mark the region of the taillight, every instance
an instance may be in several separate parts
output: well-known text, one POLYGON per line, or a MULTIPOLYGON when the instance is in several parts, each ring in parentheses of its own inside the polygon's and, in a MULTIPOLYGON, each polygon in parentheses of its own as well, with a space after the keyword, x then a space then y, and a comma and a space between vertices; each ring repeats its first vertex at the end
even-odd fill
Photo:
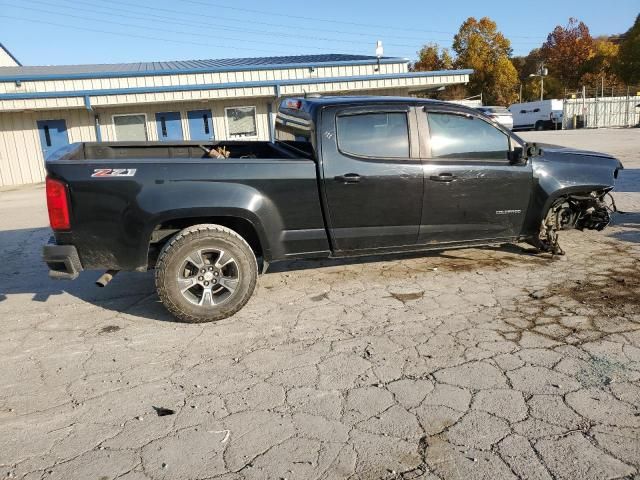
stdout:
POLYGON ((46 182, 46 190, 47 206, 51 228, 54 230, 70 230, 70 220, 67 189, 66 184, 58 180, 47 177, 46 182))
POLYGON ((286 101, 286 108, 299 110, 300 109, 302 105, 302 101, 301 100, 293 99, 289 99, 287 100, 286 101))

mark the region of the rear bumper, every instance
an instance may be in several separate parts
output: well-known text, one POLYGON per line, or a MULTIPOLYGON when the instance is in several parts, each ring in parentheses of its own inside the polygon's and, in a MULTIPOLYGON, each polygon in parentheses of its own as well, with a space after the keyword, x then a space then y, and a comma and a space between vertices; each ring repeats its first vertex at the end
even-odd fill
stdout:
POLYGON ((49 277, 56 279, 63 279, 72 280, 76 278, 83 269, 76 247, 72 245, 56 245, 52 237, 47 245, 43 246, 43 259, 49 269, 49 277))

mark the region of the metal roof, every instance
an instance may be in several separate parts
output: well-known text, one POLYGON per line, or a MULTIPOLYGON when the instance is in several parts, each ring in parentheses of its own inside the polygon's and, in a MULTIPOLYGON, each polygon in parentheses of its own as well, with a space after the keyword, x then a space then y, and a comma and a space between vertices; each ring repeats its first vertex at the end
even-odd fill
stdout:
MULTIPOLYGON (((62 65, 38 66, 0 67, 0 80, 25 80, 34 79, 118 77, 148 75, 162 75, 229 71, 315 67, 324 66, 375 64, 379 61, 376 56, 335 54, 311 55, 217 59, 179 61, 108 64, 62 65)), ((381 57, 380 63, 408 63, 407 59, 395 57, 381 57)))

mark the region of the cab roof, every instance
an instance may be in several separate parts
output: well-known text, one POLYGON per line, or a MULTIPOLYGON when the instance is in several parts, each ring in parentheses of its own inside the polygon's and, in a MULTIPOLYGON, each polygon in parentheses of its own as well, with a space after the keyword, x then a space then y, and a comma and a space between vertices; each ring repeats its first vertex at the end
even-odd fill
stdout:
POLYGON ((305 112, 308 116, 313 117, 314 112, 319 108, 330 106, 351 105, 356 106, 361 105, 392 104, 415 105, 427 105, 440 106, 450 109, 457 110, 463 112, 478 112, 472 108, 451 102, 421 98, 413 97, 387 96, 310 96, 306 97, 290 97, 282 100, 280 106, 279 110, 287 112, 289 114, 293 114, 297 111, 304 116, 305 112), (291 107, 294 102, 299 102, 297 106, 291 107))
POLYGON ((452 103, 443 101, 412 97, 390 96, 372 96, 362 95, 360 96, 322 96, 294 97, 305 103, 325 106, 330 105, 355 104, 368 103, 398 103, 421 104, 426 103, 452 105, 452 103))

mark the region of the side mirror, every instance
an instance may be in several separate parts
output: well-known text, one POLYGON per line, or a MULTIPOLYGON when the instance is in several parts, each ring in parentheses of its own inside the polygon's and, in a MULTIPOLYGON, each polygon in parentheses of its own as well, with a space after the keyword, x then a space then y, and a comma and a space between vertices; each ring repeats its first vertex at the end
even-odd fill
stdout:
POLYGON ((517 165, 525 165, 527 162, 527 157, 525 157, 523 147, 514 147, 512 151, 509 152, 509 159, 512 164, 517 165))
POLYGON ((541 156, 542 151, 540 147, 538 147, 536 143, 532 143, 527 146, 527 157, 541 156))

